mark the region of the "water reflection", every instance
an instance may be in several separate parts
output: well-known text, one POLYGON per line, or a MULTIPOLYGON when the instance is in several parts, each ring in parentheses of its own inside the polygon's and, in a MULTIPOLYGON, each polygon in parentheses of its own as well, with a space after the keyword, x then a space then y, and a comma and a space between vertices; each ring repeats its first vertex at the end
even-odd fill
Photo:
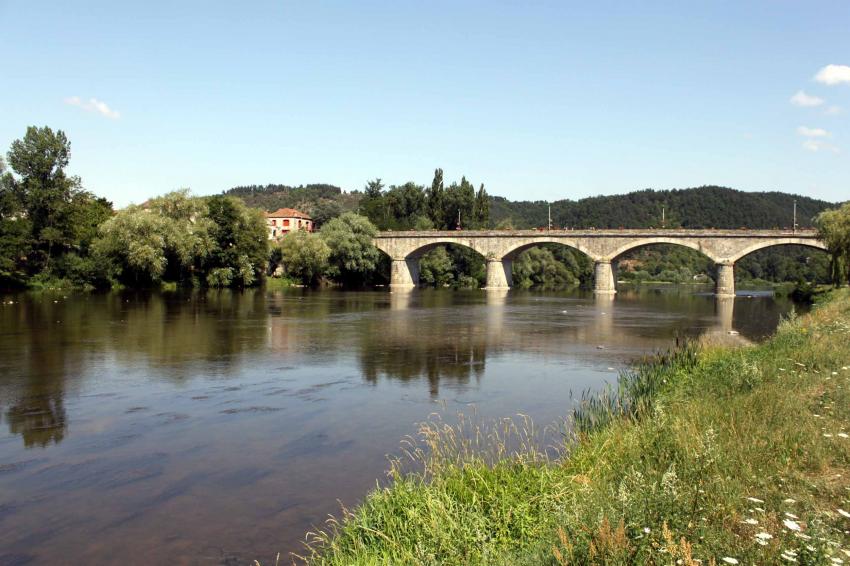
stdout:
POLYGON ((467 410, 473 403, 483 415, 501 416, 524 412, 545 425, 568 411, 571 394, 615 379, 619 368, 641 355, 671 347, 676 338, 734 331, 754 341, 770 333, 790 303, 763 297, 716 300, 712 296, 666 290, 622 290, 616 295, 506 291, 319 292, 295 289, 275 292, 129 293, 52 298, 21 296, 0 310, 0 548, 19 557, 46 563, 106 563, 121 555, 129 563, 274 561, 275 552, 297 551, 304 532, 338 510, 337 499, 353 505, 384 471, 386 455, 442 402, 451 410, 467 410))

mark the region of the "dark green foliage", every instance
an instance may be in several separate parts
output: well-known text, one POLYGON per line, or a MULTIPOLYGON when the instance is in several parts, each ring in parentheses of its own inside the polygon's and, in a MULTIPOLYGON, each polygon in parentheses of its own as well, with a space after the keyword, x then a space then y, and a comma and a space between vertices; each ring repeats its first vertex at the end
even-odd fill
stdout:
POLYGON ((8 162, 16 175, 4 172, 5 167, 0 165, 0 287, 25 285, 36 275, 42 280, 55 279, 70 279, 84 286, 97 285, 103 282, 103 273, 94 262, 86 261, 99 225, 111 216, 112 204, 81 189, 79 178, 67 176, 64 170, 70 160, 70 143, 62 131, 54 131, 47 127, 29 127, 24 137, 13 142, 8 153, 8 162))
POLYGON ((203 262, 202 267, 203 272, 210 273, 214 270, 226 270, 233 275, 227 285, 247 286, 261 280, 265 271, 268 253, 267 232, 265 220, 257 211, 249 209, 239 200, 233 197, 214 196, 207 199, 208 217, 213 222, 209 233, 216 244, 203 262))
MULTIPOLYGON (((700 228, 774 228, 791 227, 793 223, 793 201, 797 200, 797 219, 799 228, 813 227, 813 218, 820 212, 831 207, 831 203, 798 195, 776 192, 746 192, 718 186, 704 186, 698 188, 663 190, 647 189, 626 194, 585 198, 577 201, 559 200, 551 202, 553 224, 557 228, 637 228, 662 227, 662 206, 666 215, 665 227, 700 228)), ((491 215, 495 224, 509 217, 517 228, 545 227, 548 220, 548 203, 544 201, 509 201, 502 197, 492 197, 491 202, 491 215)))
POLYGON ((512 271, 514 286, 520 288, 536 288, 550 290, 561 289, 583 285, 587 286, 592 280, 593 264, 584 254, 566 247, 548 244, 530 249, 522 253, 513 263, 512 271))

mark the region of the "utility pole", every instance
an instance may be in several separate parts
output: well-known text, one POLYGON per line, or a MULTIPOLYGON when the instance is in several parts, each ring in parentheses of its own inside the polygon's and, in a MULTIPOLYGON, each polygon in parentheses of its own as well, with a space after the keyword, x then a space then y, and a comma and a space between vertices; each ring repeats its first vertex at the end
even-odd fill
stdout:
POLYGON ((551 208, 551 204, 548 204, 548 226, 547 224, 548 231, 551 231, 552 227, 551 208))
POLYGON ((459 207, 458 212, 458 217, 457 226, 457 230, 461 230, 461 211, 459 207))
POLYGON ((664 228, 666 227, 666 214, 665 205, 662 205, 662 219, 661 223, 663 229, 664 228))
POLYGON ((796 199, 794 199, 793 204, 793 232, 796 233, 797 229, 797 203, 796 199))

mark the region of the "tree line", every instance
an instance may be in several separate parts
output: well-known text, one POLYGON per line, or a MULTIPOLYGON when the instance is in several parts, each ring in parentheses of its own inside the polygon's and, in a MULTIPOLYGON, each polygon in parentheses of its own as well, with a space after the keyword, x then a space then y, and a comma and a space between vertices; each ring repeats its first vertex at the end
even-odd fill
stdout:
MULTIPOLYGON (((350 286, 388 282, 389 260, 370 243, 377 230, 442 229, 492 229, 494 223, 503 228, 537 221, 542 203, 515 203, 506 217, 505 199, 489 197, 482 183, 477 191, 465 177, 446 186, 441 169, 436 169, 430 187, 411 182, 386 187, 379 178, 368 182, 362 192, 346 193, 334 185, 318 184, 295 187, 276 185, 238 187, 212 197, 194 197, 185 189, 116 212, 108 201, 84 190, 80 179, 65 173, 70 159, 70 142, 62 131, 30 127, 23 138, 12 143, 5 161, 0 158, 0 288, 62 286, 101 288, 116 285, 143 287, 169 283, 205 287, 240 287, 260 284, 268 274, 282 274, 290 281, 313 285, 323 281, 350 286), (260 202, 269 210, 282 205, 312 209, 319 233, 294 232, 270 245, 262 211, 248 205, 260 202)), ((586 210, 574 225, 657 225, 662 201, 667 225, 728 227, 731 222, 760 228, 786 215, 785 207, 797 199, 799 225, 817 225, 830 248, 830 256, 795 248, 757 252, 738 262, 738 278, 769 281, 798 280, 821 282, 850 279, 850 205, 826 212, 829 203, 780 193, 745 193, 717 187, 678 191, 648 191, 553 204, 553 217, 562 221, 572 213, 567 205, 586 210)), ((591 283, 592 265, 582 253, 561 246, 543 245, 523 253, 512 264, 515 286, 553 289, 591 283)), ((713 267, 703 255, 675 247, 652 247, 634 251, 621 258, 620 277, 637 281, 689 282, 713 277, 713 267)), ((485 259, 465 247, 443 245, 421 257, 421 284, 437 286, 478 287, 486 281, 485 259)))

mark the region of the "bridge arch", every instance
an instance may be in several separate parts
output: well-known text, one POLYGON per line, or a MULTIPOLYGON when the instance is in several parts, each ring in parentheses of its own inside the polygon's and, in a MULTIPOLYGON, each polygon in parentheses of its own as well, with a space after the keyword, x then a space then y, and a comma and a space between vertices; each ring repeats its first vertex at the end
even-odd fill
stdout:
POLYGON ((505 260, 512 261, 525 251, 534 247, 545 244, 556 244, 580 252, 595 261, 599 258, 578 241, 560 238, 544 237, 532 237, 529 241, 515 244, 500 250, 494 255, 496 260, 500 258, 505 260))
POLYGON ((608 261, 615 261, 627 252, 644 247, 657 244, 668 244, 681 246, 695 250, 717 263, 719 260, 712 251, 706 249, 699 240, 687 238, 663 237, 653 237, 649 238, 644 238, 628 242, 617 247, 607 254, 605 259, 608 261))
POLYGON ((778 238, 774 240, 757 242, 747 246, 735 253, 728 261, 732 263, 736 262, 742 258, 754 252, 771 247, 787 245, 797 245, 817 249, 823 251, 827 251, 827 247, 823 242, 816 240, 806 239, 791 237, 785 238, 778 238))
POLYGON ((416 238, 405 239, 401 241, 383 243, 379 241, 375 242, 376 247, 389 256, 391 260, 390 283, 391 287, 401 288, 418 286, 420 278, 420 259, 430 251, 441 246, 454 246, 470 250, 486 261, 487 256, 474 242, 464 238, 442 237, 416 238))

